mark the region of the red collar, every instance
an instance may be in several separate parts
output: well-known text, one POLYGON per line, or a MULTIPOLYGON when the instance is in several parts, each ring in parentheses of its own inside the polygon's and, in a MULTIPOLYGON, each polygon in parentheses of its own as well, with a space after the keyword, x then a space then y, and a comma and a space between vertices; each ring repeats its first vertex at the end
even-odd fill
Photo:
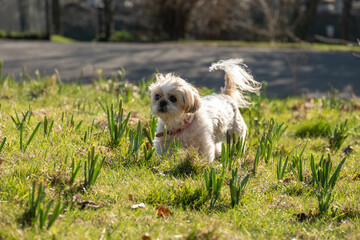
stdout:
MULTIPOLYGON (((182 132, 188 127, 190 126, 193 119, 194 115, 190 115, 186 121, 184 126, 182 128, 172 131, 167 131, 167 135, 173 135, 178 134, 182 132)), ((159 132, 161 133, 157 133, 156 136, 156 137, 160 138, 158 137, 162 137, 164 136, 164 132, 159 132)))

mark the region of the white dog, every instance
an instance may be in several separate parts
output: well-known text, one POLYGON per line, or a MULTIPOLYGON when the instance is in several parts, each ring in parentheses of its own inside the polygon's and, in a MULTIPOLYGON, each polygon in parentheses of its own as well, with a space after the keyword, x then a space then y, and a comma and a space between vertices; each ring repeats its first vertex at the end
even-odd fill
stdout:
POLYGON ((213 63, 209 69, 210 71, 221 69, 225 71, 225 85, 220 94, 213 94, 205 97, 201 97, 196 88, 181 78, 170 73, 165 75, 161 74, 156 74, 156 81, 149 88, 152 104, 151 112, 159 117, 159 119, 154 142, 157 153, 161 152, 163 148, 167 149, 171 140, 175 139, 179 139, 183 146, 187 147, 192 146, 198 149, 200 153, 205 154, 211 162, 215 157, 221 154, 221 143, 226 141, 226 133, 233 134, 233 131, 244 139, 246 135, 247 127, 238 109, 247 107, 251 104, 248 99, 243 93, 248 92, 257 93, 261 87, 261 84, 254 80, 251 74, 247 71, 242 59, 230 59, 213 63), (167 132, 166 144, 164 143, 164 128, 167 132))

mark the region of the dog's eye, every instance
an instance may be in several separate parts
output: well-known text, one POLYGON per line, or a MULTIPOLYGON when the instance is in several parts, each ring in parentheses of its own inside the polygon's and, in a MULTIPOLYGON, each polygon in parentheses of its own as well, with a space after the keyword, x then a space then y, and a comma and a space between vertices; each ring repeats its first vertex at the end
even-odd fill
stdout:
POLYGON ((174 103, 178 100, 173 96, 170 96, 169 99, 169 100, 174 103))
POLYGON ((156 93, 155 98, 156 101, 160 99, 160 95, 158 93, 157 95, 156 93))

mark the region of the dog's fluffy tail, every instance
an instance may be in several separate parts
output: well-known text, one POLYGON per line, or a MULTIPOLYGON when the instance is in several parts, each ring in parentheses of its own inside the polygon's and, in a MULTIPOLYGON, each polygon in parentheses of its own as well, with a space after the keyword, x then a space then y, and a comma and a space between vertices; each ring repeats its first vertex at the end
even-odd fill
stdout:
POLYGON ((220 69, 225 71, 225 86, 220 93, 228 95, 234 99, 238 103, 239 107, 243 108, 248 107, 251 103, 248 98, 244 93, 247 92, 257 93, 261 87, 261 83, 255 81, 252 75, 248 72, 247 67, 243 62, 243 59, 231 59, 227 60, 221 60, 217 63, 213 63, 208 70, 212 71, 220 69))

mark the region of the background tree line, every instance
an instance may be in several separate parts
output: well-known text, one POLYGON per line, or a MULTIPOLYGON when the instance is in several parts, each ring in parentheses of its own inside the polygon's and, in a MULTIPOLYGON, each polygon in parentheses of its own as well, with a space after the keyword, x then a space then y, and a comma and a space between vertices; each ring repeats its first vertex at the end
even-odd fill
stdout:
MULTIPOLYGON (((355 41, 360 31, 360 10, 354 15, 353 3, 360 0, 223 0, 90 0, 17 0, 18 30, 23 31, 31 31, 28 22, 34 21, 28 12, 37 12, 38 19, 47 24, 38 24, 46 31, 46 35, 55 34, 69 36, 81 40, 94 38, 105 41, 114 40, 148 40, 152 41, 163 40, 194 39, 246 40, 257 41, 314 41, 313 33, 314 21, 321 18, 318 11, 318 7, 325 2, 332 2, 341 9, 340 13, 334 15, 336 20, 330 16, 331 23, 327 23, 324 19, 321 24, 331 24, 336 26, 337 37, 346 40, 355 41)), ((0 0, 0 22, 2 22, 1 13, 6 13, 6 6, 14 5, 13 0, 0 0)), ((5 25, 0 23, 0 29, 5 25)), ((12 20, 6 17, 7 21, 12 20)), ((321 26, 324 30, 326 26, 321 26)))

